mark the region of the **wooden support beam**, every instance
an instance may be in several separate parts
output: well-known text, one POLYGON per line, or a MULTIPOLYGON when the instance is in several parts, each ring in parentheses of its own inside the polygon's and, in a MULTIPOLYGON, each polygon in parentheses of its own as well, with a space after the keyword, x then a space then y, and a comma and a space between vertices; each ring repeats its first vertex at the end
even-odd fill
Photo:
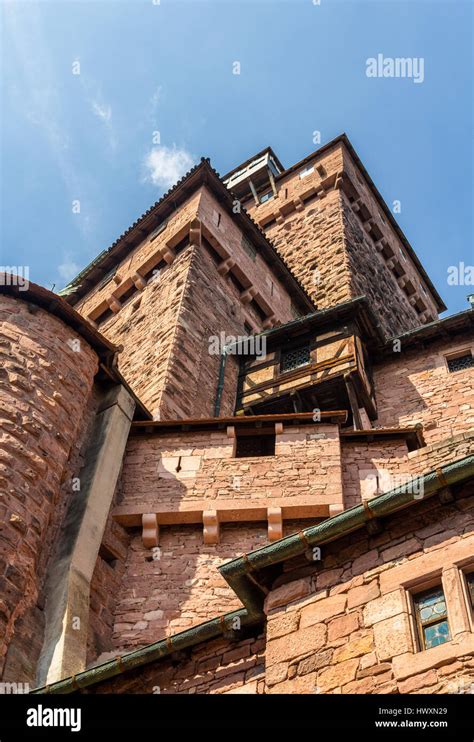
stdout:
POLYGON ((113 296, 106 299, 106 300, 109 307, 114 314, 118 313, 120 310, 122 305, 120 301, 114 297, 113 296))
POLYGON ((235 264, 235 260, 230 257, 221 262, 217 267, 217 272, 222 276, 228 275, 227 274, 235 264))
POLYGON ((344 379, 349 400, 352 412, 354 428, 359 430, 363 429, 362 421, 359 410, 357 396, 354 387, 351 375, 349 374, 345 374, 344 379))
POLYGON ((257 192, 253 183, 251 179, 249 179, 249 184, 252 194, 254 198, 255 203, 258 207, 259 203, 257 192))

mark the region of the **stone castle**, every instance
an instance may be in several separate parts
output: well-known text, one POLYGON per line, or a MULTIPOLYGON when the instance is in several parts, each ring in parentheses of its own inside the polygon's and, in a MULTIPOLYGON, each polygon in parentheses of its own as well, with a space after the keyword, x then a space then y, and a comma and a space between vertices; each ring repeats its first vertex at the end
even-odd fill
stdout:
POLYGON ((0 475, 0 666, 3 685, 25 684, 36 693, 470 693, 474 683, 474 491, 473 421, 474 309, 438 320, 446 306, 346 136, 341 135, 287 170, 269 147, 221 178, 204 158, 58 295, 35 284, 22 285, 6 272, 0 286, 1 418, 0 475))

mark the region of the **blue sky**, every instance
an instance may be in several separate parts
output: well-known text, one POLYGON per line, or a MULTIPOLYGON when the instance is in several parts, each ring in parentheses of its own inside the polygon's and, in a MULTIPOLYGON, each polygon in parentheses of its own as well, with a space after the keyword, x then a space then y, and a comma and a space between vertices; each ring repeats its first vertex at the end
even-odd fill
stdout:
POLYGON ((322 145, 345 130, 389 206, 398 199, 402 208, 397 218, 452 313, 468 307, 466 297, 474 286, 447 284, 448 266, 473 263, 473 39, 471 2, 320 0, 320 6, 308 0, 245 2, 192 0, 72 2, 22 2, 14 0, 2 3, 2 72, 1 265, 29 265, 31 280, 58 290, 145 211, 193 162, 206 155, 222 174, 269 143, 287 167, 316 149, 312 132, 320 130, 322 145), (386 57, 424 58, 424 80, 366 77, 366 60, 381 53, 386 57), (241 62, 240 76, 233 74, 233 62, 241 62))

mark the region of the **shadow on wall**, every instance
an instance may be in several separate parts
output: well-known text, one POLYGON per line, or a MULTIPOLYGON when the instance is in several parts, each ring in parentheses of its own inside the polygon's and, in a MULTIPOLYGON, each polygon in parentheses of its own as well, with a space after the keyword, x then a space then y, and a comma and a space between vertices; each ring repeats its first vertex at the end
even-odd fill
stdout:
MULTIPOLYGON (((240 602, 218 571, 219 565, 239 555, 268 543, 267 523, 262 521, 221 524, 219 544, 204 544, 202 523, 160 526, 159 546, 152 549, 144 548, 141 528, 127 529, 130 535, 130 542, 124 567, 117 563, 114 570, 121 570, 116 589, 116 599, 113 611, 113 625, 94 621, 89 653, 89 665, 97 664, 126 651, 155 642, 165 637, 240 607, 240 602)), ((168 464, 162 477, 164 467, 159 465, 160 475, 155 477, 156 498, 161 502, 171 497, 176 508, 185 497, 189 501, 189 491, 183 481, 171 472, 168 464)), ((285 535, 295 532, 308 525, 307 521, 290 521, 285 524, 285 535)), ((124 503, 123 478, 116 504, 124 503)), ((91 595, 91 607, 96 599, 91 595)), ((142 495, 136 493, 137 503, 142 495)))

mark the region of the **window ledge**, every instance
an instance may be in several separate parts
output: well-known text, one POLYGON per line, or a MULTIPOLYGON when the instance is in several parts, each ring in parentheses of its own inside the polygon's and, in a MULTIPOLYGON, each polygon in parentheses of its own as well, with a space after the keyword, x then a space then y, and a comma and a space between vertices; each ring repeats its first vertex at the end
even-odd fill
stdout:
POLYGON ((474 652, 474 634, 467 632, 458 635, 455 639, 433 648, 415 653, 410 652, 394 657, 392 663, 394 673, 397 680, 403 680, 409 677, 443 665, 455 660, 464 655, 472 655, 474 652))

